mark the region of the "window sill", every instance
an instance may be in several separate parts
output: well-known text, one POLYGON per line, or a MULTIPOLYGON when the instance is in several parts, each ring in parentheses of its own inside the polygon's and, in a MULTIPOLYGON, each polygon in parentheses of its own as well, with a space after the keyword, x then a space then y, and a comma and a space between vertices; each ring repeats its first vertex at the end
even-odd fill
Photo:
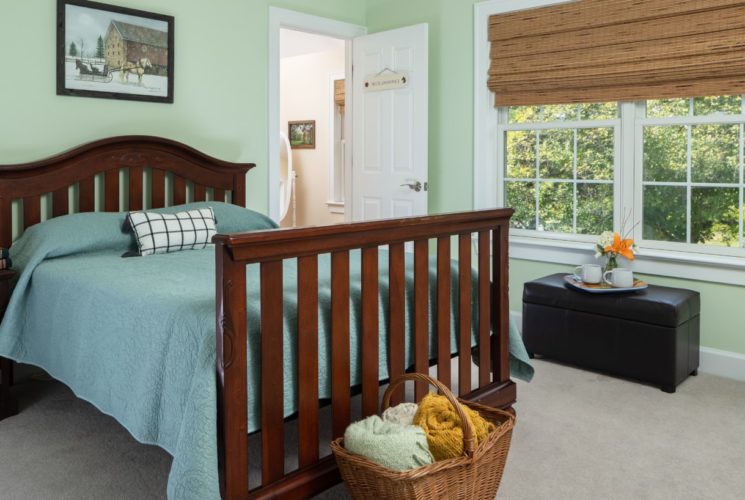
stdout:
MULTIPOLYGON (((630 267, 636 273, 744 286, 745 282, 745 258, 664 250, 641 248, 634 262, 624 263, 624 267, 630 267)), ((594 258, 594 251, 592 243, 533 237, 510 236, 510 257, 514 259, 573 265, 601 262, 594 258)))
POLYGON ((345 203, 343 202, 332 201, 328 201, 326 202, 329 212, 335 214, 344 214, 345 212, 345 203))

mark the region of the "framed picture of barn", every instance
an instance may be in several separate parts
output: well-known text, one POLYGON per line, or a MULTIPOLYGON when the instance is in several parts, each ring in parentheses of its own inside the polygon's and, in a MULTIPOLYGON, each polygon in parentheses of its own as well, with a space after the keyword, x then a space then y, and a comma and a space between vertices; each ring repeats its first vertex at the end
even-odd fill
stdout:
POLYGON ((288 121, 288 135, 290 143, 292 149, 315 149, 316 145, 315 136, 316 123, 315 120, 307 120, 303 121, 288 121))
POLYGON ((172 103, 174 84, 174 17, 85 0, 58 0, 57 24, 57 94, 62 95, 172 103))

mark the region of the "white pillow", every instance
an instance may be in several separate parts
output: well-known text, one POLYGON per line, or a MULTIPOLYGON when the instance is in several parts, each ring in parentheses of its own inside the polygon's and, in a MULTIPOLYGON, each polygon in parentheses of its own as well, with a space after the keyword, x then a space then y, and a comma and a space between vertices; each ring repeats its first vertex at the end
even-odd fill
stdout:
POLYGON ((170 214, 147 212, 128 212, 128 218, 129 224, 136 237, 140 255, 146 255, 173 252, 182 250, 199 249, 207 247, 216 233, 215 217, 212 208, 209 207, 170 214))

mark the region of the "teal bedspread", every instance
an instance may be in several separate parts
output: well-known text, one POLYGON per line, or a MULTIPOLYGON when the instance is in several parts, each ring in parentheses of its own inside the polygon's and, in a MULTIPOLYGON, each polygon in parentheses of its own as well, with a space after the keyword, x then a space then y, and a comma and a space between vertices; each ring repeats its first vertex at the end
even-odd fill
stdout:
MULTIPOLYGON (((42 367, 81 397, 121 422, 138 441, 161 446, 174 457, 168 484, 169 499, 219 499, 218 484, 215 355, 215 303, 214 248, 151 256, 122 258, 133 246, 132 236, 121 231, 124 214, 90 213, 56 218, 28 229, 12 248, 12 257, 21 275, 0 329, 0 355, 42 367)), ((285 315, 284 406, 287 416, 296 411, 296 271, 294 259, 284 264, 285 315)), ((249 431, 260 429, 260 415, 255 387, 259 387, 259 267, 248 266, 249 323, 249 431)), ((319 257, 319 396, 330 397, 330 364, 329 258, 319 257)), ((215 209, 219 232, 234 232, 274 227, 272 222, 259 214, 226 204, 208 203, 215 209)), ((351 375, 353 384, 360 381, 359 345, 360 317, 359 257, 351 256, 351 375)), ((530 380, 533 371, 516 328, 510 328, 511 367, 513 376, 530 380)), ((387 281, 387 254, 380 252, 380 325, 386 325, 387 281)), ((387 332, 381 332, 379 378, 386 378, 387 332)), ((407 361, 413 365, 412 343, 407 339, 407 361)), ((432 331, 430 355, 434 356, 435 339, 432 331)), ((413 287, 407 286, 408 310, 413 287)), ((414 277, 407 271, 409 285, 414 277)), ((457 351, 454 337, 451 351, 457 351)))

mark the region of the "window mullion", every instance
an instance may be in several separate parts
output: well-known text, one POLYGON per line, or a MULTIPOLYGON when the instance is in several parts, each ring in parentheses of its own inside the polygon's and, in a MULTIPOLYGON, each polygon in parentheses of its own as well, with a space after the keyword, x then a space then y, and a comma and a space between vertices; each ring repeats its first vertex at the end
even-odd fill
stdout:
MULTIPOLYGON (((743 218, 745 215, 745 210, 743 210, 743 191, 745 188, 743 185, 743 169, 745 169, 743 158, 745 154, 745 125, 740 124, 740 147, 738 152, 740 157, 740 166, 739 170, 740 178, 740 189, 738 189, 739 203, 737 213, 737 223, 739 227, 740 243, 740 248, 743 248, 743 218)), ((745 99, 743 99, 743 106, 745 106, 745 99)))
MULTIPOLYGON (((573 129, 573 194, 572 233, 577 234, 577 163, 578 140, 577 136, 578 134, 577 129, 573 129)), ((579 106, 577 112, 579 115, 579 106)))
MULTIPOLYGON (((686 125, 687 133, 687 161, 686 184, 686 242, 690 244, 691 242, 691 221, 692 223, 691 214, 692 180, 691 170, 692 166, 692 125, 686 125)), ((693 99, 691 99, 691 114, 692 112, 692 105, 693 99)))
MULTIPOLYGON (((540 131, 536 131, 536 150, 535 154, 536 160, 536 166, 535 175, 536 179, 535 184, 535 229, 539 231, 540 217, 539 215, 540 205, 540 142, 541 136, 540 131)), ((542 107, 541 112, 542 114, 542 107)))
MULTIPOLYGON (((620 107, 621 111, 621 122, 617 136, 616 171, 616 189, 615 193, 618 200, 616 204, 615 228, 620 231, 622 220, 628 209, 633 214, 628 218, 632 227, 641 218, 641 173, 642 163, 641 150, 636 143, 641 134, 637 130, 638 119, 643 116, 637 102, 623 102, 620 107), (637 178, 639 183, 637 187, 637 178)), ((637 227, 632 230, 632 238, 639 242, 641 236, 637 227)), ((626 231, 630 230, 627 226, 626 231)))

